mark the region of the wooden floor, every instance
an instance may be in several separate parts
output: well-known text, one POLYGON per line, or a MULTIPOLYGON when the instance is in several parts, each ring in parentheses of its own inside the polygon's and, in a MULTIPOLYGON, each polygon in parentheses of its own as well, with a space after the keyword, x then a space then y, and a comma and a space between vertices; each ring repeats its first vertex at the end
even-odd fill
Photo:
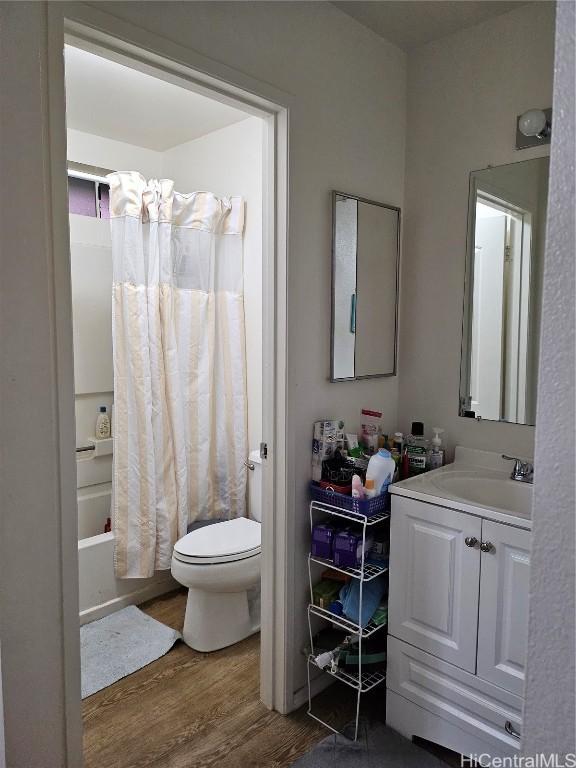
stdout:
MULTIPOLYGON (((85 768, 200 768, 216 766, 220 768, 278 768, 287 766, 328 734, 327 730, 307 716, 304 709, 287 716, 268 711, 259 700, 259 636, 256 635, 232 647, 209 654, 197 653, 180 641, 164 657, 85 700, 83 704, 85 768)), ((170 626, 182 630, 186 596, 182 590, 139 606, 148 614, 170 626)))

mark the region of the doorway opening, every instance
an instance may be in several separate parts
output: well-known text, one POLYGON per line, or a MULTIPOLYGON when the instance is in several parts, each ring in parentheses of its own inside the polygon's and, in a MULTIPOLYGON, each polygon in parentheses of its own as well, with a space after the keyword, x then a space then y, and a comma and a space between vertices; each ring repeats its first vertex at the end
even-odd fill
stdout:
MULTIPOLYGON (((84 711, 86 760, 102 764, 104 740, 114 753, 112 701, 132 700, 131 722, 140 722, 143 736, 163 695, 182 711, 178 720, 166 712, 166 736, 205 717, 207 699, 197 695, 197 716, 190 708, 190 689, 222 687, 214 702, 230 698, 236 684, 240 700, 247 690, 273 707, 272 611, 273 519, 261 520, 263 511, 275 510, 273 465, 275 442, 279 439, 276 371, 275 274, 274 220, 276 183, 274 118, 265 111, 152 72, 127 59, 70 37, 65 49, 70 248, 73 320, 78 500, 80 617, 84 630, 139 605, 147 616, 184 634, 184 640, 156 662, 99 689, 85 689, 84 711), (127 533, 117 528, 121 447, 131 429, 136 436, 122 458, 131 457, 143 446, 142 422, 159 407, 152 391, 138 417, 131 414, 139 393, 127 386, 119 403, 119 376, 132 376, 134 359, 120 360, 119 349, 126 344, 138 349, 129 327, 136 305, 128 306, 121 332, 118 323, 128 301, 126 290, 143 288, 118 265, 140 258, 147 292, 147 310, 135 321, 140 331, 150 327, 150 275, 157 255, 160 273, 169 264, 167 282, 174 293, 158 311, 160 344, 173 332, 175 345, 158 364, 162 380, 181 386, 180 398, 163 424, 182 436, 173 448, 175 473, 185 471, 186 525, 172 521, 170 548, 179 541, 176 569, 160 562, 157 548, 153 573, 138 573, 118 567, 118 540, 127 533), (186 596, 190 585, 182 570, 212 569, 216 583, 234 566, 237 570, 218 605, 212 605, 212 588, 205 590, 203 607, 186 596), (133 195, 135 178, 142 189, 141 241, 120 242, 133 210, 121 211, 123 190, 133 195), (167 250, 155 252, 150 240, 166 236, 165 181, 170 180, 170 205, 181 208, 167 250), (155 218, 145 200, 160 188, 160 214, 155 218), (247 569, 245 616, 236 594, 247 569), (260 654, 259 623, 269 628, 260 654), (204 369, 202 347, 208 334, 210 347, 204 369), (225 527, 238 521, 253 524, 240 530, 225 527), (171 353, 179 357, 176 372, 169 367, 171 353), (212 231, 207 223, 210 215, 219 218, 212 231), (111 425, 101 432, 102 412, 111 425), (157 677, 172 681, 163 691, 157 677), (178 314, 192 296, 191 308, 178 314), (195 402, 199 389, 207 399, 195 402), (202 624, 201 640, 193 633, 202 624)), ((136 476, 152 468, 147 456, 137 455, 136 476)), ((135 494, 141 504, 129 526, 142 521, 142 483, 135 494)), ((154 338, 140 336, 141 349, 150 352, 154 338)), ((169 508, 173 500, 162 498, 156 507, 169 508)), ((165 443, 158 454, 166 471, 165 443)), ((151 747, 134 733, 135 744, 151 747)), ((124 475, 128 486, 132 480, 129 466, 124 475)), ((120 661, 110 649, 111 666, 120 661)), ((158 537, 167 535, 156 520, 158 537)), ((120 724, 117 739, 127 737, 120 724)), ((83 642, 83 665, 89 655, 83 642)))

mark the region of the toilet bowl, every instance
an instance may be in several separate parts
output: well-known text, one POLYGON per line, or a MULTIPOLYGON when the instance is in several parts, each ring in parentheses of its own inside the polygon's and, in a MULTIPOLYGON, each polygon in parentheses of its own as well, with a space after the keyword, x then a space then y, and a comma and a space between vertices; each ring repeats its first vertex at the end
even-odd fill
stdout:
POLYGON ((174 547, 171 565, 172 576, 181 584, 188 588, 188 594, 183 632, 183 641, 197 651, 208 652, 229 646, 260 630, 259 602, 261 563, 260 509, 260 479, 261 459, 256 451, 249 456, 249 464, 254 467, 249 476, 249 509, 252 517, 258 519, 238 518, 216 523, 194 530, 179 540, 174 547))

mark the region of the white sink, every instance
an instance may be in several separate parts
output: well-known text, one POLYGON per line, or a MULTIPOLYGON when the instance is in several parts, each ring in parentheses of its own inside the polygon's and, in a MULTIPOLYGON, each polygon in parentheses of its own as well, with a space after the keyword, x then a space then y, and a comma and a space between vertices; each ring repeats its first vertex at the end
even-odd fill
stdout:
POLYGON ((447 470, 437 473, 435 477, 430 477, 430 484, 439 490, 473 504, 477 504, 490 508, 510 512, 516 515, 530 518, 532 499, 532 488, 530 484, 512 480, 505 476, 485 470, 447 470))
POLYGON ((448 500, 453 508, 474 514, 478 514, 477 507, 494 512, 492 519, 513 522, 513 518, 520 518, 527 522, 531 520, 532 496, 532 484, 511 480, 510 475, 511 467, 509 462, 505 461, 500 453, 489 452, 457 446, 454 463, 433 471, 391 485, 392 494, 402 495, 436 503, 438 499, 448 500))

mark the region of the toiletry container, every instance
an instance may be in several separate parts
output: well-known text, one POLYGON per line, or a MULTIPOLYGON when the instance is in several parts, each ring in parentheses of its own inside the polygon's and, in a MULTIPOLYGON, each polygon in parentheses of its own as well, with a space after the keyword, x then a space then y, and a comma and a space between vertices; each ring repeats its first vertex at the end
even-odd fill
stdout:
POLYGON ((333 556, 334 538, 336 533, 335 528, 331 525, 323 523, 319 523, 314 526, 312 531, 311 550, 312 555, 319 558, 331 560, 333 556))
MULTIPOLYGON (((356 567, 360 565, 362 560, 363 542, 363 536, 361 532, 357 532, 346 529, 338 532, 334 538, 334 547, 333 560, 335 565, 342 568, 349 567, 356 567)), ((364 553, 366 557, 372 546, 373 540, 372 535, 367 535, 364 544, 364 553)))
POLYGON ((412 422, 411 434, 406 438, 406 451, 408 462, 408 476, 414 476, 422 473, 426 471, 426 466, 428 443, 424 436, 424 426, 422 422, 412 422))
POLYGON ((366 498, 371 498, 377 495, 375 488, 375 483, 374 478, 367 477, 365 482, 365 486, 364 490, 366 498))
POLYGON ((364 499, 365 493, 360 476, 355 474, 352 479, 352 489, 351 494, 353 498, 364 499))
POLYGON ((428 469, 430 470, 437 469, 443 466, 444 462, 444 451, 442 447, 442 440, 441 436, 444 432, 444 430, 437 427, 433 427, 432 430, 434 434, 431 442, 431 446, 428 452, 428 469))
POLYGON ((108 415, 106 406, 100 406, 98 416, 96 421, 95 436, 98 439, 103 439, 110 438, 111 434, 111 430, 110 419, 108 415))
POLYGON ((389 450, 381 449, 370 458, 366 474, 366 482, 371 478, 374 482, 374 494, 378 495, 386 491, 387 486, 392 482, 396 466, 389 450))

